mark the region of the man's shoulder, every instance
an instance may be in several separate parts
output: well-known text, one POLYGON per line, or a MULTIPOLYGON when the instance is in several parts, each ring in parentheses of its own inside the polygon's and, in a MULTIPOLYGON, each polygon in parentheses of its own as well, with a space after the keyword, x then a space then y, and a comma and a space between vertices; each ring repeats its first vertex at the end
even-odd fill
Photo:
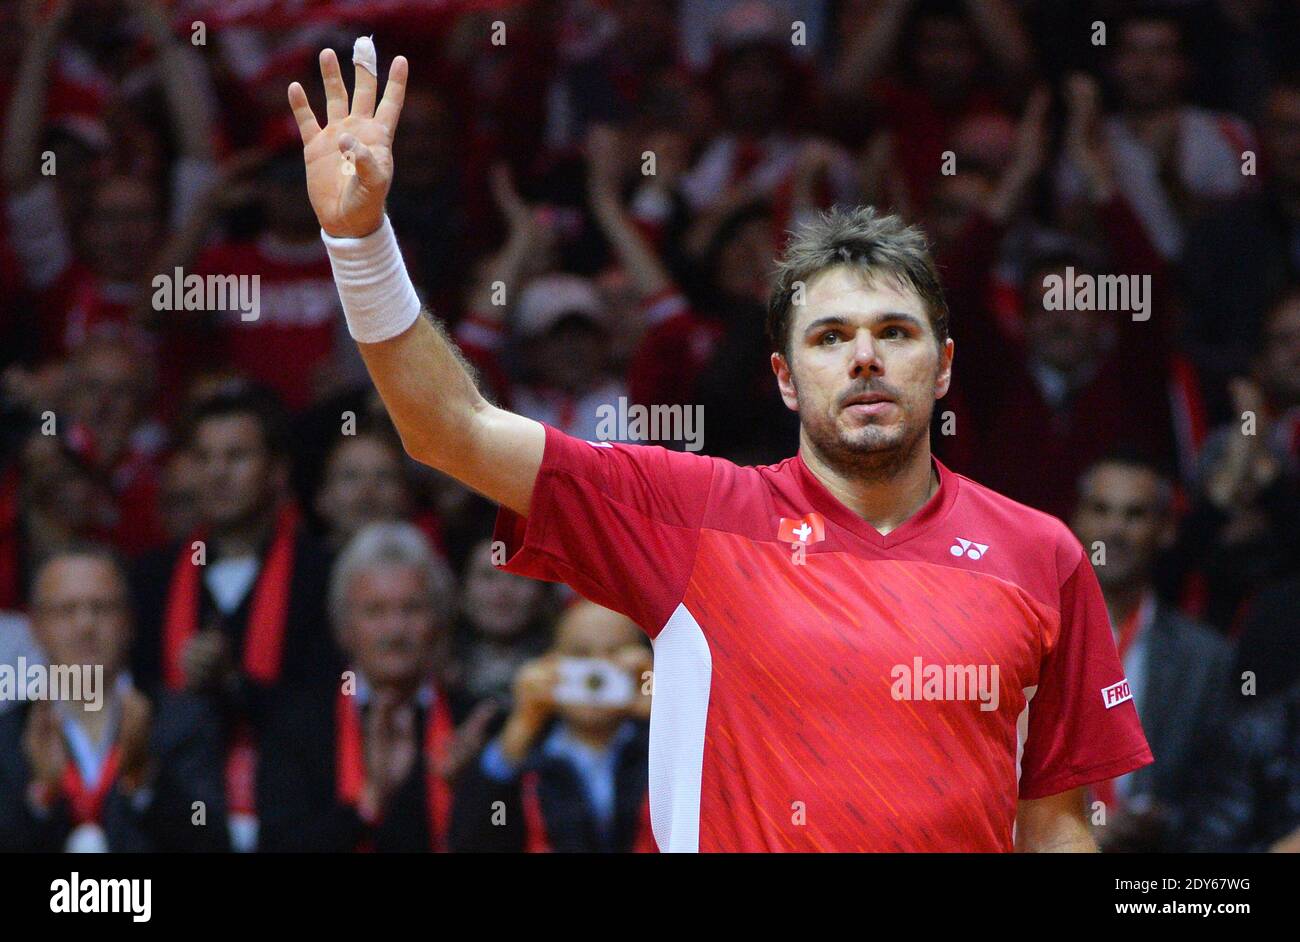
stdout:
POLYGON ((1202 659, 1216 659, 1230 656, 1234 646, 1231 640, 1209 625, 1191 617, 1174 607, 1162 602, 1156 611, 1156 624, 1165 631, 1174 644, 1186 647, 1196 652, 1202 659))
POLYGON ((1054 561, 1061 579, 1067 578, 1086 555, 1080 542, 1065 522, 1053 515, 1015 500, 962 474, 950 471, 959 489, 950 518, 954 524, 977 526, 990 535, 995 535, 1018 559, 1049 559, 1054 561))

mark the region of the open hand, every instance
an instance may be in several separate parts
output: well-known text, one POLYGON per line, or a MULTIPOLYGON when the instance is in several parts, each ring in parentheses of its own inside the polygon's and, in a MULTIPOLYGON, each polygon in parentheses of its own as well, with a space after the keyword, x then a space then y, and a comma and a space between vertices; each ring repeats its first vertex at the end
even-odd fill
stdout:
POLYGON ((362 237, 378 229, 383 220, 384 202, 393 178, 392 142, 403 103, 408 75, 408 61, 400 55, 392 61, 383 98, 376 107, 378 78, 362 66, 355 67, 355 88, 349 112, 349 97, 335 52, 327 48, 320 53, 320 67, 326 93, 327 123, 323 129, 318 123, 302 86, 296 81, 289 86, 288 97, 303 140, 309 198, 322 228, 333 237, 362 237))

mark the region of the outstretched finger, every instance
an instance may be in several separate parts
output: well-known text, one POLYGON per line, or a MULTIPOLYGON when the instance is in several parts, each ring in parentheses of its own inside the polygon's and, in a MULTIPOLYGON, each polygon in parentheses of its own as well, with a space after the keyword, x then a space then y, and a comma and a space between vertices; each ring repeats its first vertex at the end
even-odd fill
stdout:
POLYGON ((327 100, 327 118, 329 122, 340 121, 348 116, 348 93, 342 77, 337 56, 332 49, 323 49, 320 55, 320 67, 327 100))
POLYGON ((356 39, 353 49, 352 58, 354 69, 354 86, 351 113, 353 117, 368 118, 373 117, 377 91, 377 56, 373 40, 369 37, 363 36, 356 39))
POLYGON ((394 134, 404 101, 409 68, 405 56, 396 56, 389 69, 388 79, 383 97, 375 113, 375 119, 389 131, 390 137, 394 134))
POLYGON ((292 82, 288 89, 288 99, 298 126, 304 146, 308 144, 320 133, 321 129, 315 117, 304 89, 298 82, 292 82))

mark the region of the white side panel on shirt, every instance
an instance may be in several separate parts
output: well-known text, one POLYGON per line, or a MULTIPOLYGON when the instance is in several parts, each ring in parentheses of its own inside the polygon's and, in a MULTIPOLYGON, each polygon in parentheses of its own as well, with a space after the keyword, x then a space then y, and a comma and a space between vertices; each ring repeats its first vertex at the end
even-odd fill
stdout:
MULTIPOLYGON (((1024 749, 1028 735, 1028 723, 1030 704, 1039 686, 1035 685, 1023 689, 1023 693, 1026 699, 1026 704, 1017 718, 1016 782, 1018 788, 1021 776, 1021 763, 1024 749)), ((1013 847, 1016 835, 1016 826, 1013 820, 1012 837, 1013 847)))
POLYGON ((698 852, 702 770, 712 666, 711 651, 699 625, 686 607, 680 603, 654 641, 654 675, 649 748, 649 789, 651 824, 657 845, 664 852, 698 852))

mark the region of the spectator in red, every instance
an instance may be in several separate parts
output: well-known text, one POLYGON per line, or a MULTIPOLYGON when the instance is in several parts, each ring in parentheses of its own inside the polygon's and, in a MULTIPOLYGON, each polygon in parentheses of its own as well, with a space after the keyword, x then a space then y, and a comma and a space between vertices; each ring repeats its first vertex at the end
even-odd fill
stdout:
POLYGON ((103 672, 91 687, 81 687, 81 699, 34 700, 0 716, 0 851, 219 851, 227 849, 220 778, 220 753, 215 720, 198 698, 170 695, 152 702, 136 687, 126 670, 133 629, 125 574, 107 550, 93 545, 56 551, 36 571, 33 582, 33 633, 53 665, 88 666, 103 672), (204 806, 203 824, 195 824, 195 803, 204 806))
MULTIPOLYGON (((711 211, 725 214, 738 205, 758 199, 774 199, 789 182, 800 154, 800 120, 806 121, 807 113, 795 113, 789 103, 800 100, 811 108, 811 90, 790 53, 790 24, 774 8, 762 3, 744 3, 731 8, 717 24, 717 53, 703 84, 716 92, 716 115, 720 127, 680 180, 679 187, 691 215, 711 211)), ((856 184, 851 164, 845 159, 831 168, 830 181, 835 198, 848 199, 855 195, 856 184)))
POLYGON ((1097 130, 1095 86, 1082 79, 1069 85, 1066 145, 1076 162, 1088 169, 1089 198, 1108 236, 1105 254, 1055 246, 1025 262, 1021 296, 1023 332, 1013 336, 991 315, 985 284, 1001 227, 991 221, 1009 219, 1009 211, 1033 181, 1042 162, 1031 121, 1022 124, 1024 157, 1010 164, 987 212, 977 215, 966 235, 944 258, 949 274, 947 286, 954 301, 951 331, 965 355, 957 360, 954 383, 971 420, 963 425, 959 416, 956 434, 976 444, 964 450, 971 475, 1018 500, 1064 518, 1075 504, 1074 485, 1086 466, 1120 445, 1142 453, 1163 468, 1174 469, 1178 452, 1169 397, 1171 304, 1165 267, 1118 190, 1109 149, 1097 130), (1072 300, 1071 277, 1121 273, 1147 287, 1145 310, 1077 310, 1072 300), (1054 280, 1062 290, 1050 294, 1054 280))
POLYGON ((361 530, 341 553, 329 584, 332 619, 348 666, 341 679, 318 693, 283 696, 271 710, 264 735, 264 755, 258 787, 262 823, 260 851, 447 851, 459 771, 481 748, 494 705, 482 704, 465 715, 437 675, 453 590, 451 576, 421 534, 409 524, 376 523, 361 530))
MULTIPOLYGON (((1186 225, 1207 201, 1231 197, 1245 190, 1251 178, 1242 173, 1246 152, 1255 150, 1253 135, 1247 125, 1235 116, 1207 111, 1189 104, 1185 97, 1191 66, 1184 51, 1182 26, 1176 15, 1152 9, 1131 13, 1113 28, 1114 52, 1110 72, 1118 101, 1117 112, 1104 121, 1104 134, 1116 168, 1116 185, 1142 222, 1146 235, 1165 260, 1177 260, 1182 254, 1186 225)), ((1059 170, 1058 197, 1067 207, 1083 199, 1084 182, 1081 169, 1067 155, 1059 170)))
POLYGON ((1033 50, 1014 6, 1006 0, 882 0, 876 4, 859 3, 846 6, 846 17, 853 25, 842 32, 848 38, 835 66, 830 85, 837 116, 861 113, 863 102, 870 103, 891 135, 895 161, 906 178, 909 203, 924 207, 958 125, 969 116, 1000 111, 1024 85, 1033 68, 1033 50))
POLYGON ((306 193, 300 154, 283 150, 266 163, 258 173, 258 190, 266 228, 253 238, 218 242, 205 249, 193 266, 199 275, 259 278, 259 312, 253 320, 233 308, 210 312, 218 349, 225 362, 258 384, 273 390, 291 411, 300 410, 320 398, 351 384, 360 367, 354 351, 342 342, 341 311, 328 260, 306 193))
POLYGON ((226 744, 226 788, 233 844, 239 851, 256 845, 255 783, 258 735, 266 699, 277 686, 310 687, 337 679, 338 661, 326 623, 324 604, 329 565, 328 555, 299 523, 296 508, 287 501, 287 436, 284 417, 271 396, 246 386, 233 386, 199 403, 185 424, 181 443, 191 453, 197 475, 203 525, 184 539, 139 560, 133 582, 140 632, 134 653, 133 674, 146 690, 189 691, 210 697, 220 707, 226 744))
POLYGON ((111 543, 132 557, 156 546, 164 538, 157 512, 160 460, 166 432, 150 415, 155 386, 150 360, 123 338, 95 337, 80 346, 69 359, 60 414, 68 425, 68 435, 87 463, 104 482, 112 496, 111 543))
POLYGON ((180 151, 172 168, 168 206, 157 184, 146 176, 108 175, 84 201, 87 212, 79 219, 67 220, 59 193, 62 178, 42 165, 41 133, 46 114, 51 65, 74 6, 70 0, 58 0, 47 15, 33 17, 25 53, 8 107, 0 163, 7 195, 8 234, 41 311, 40 355, 49 356, 69 350, 97 329, 143 329, 138 312, 146 302, 153 257, 169 227, 182 227, 191 214, 194 200, 214 179, 212 127, 200 64, 193 51, 174 38, 158 4, 141 1, 139 10, 162 67, 158 70, 180 151))
POLYGON ((33 426, 20 448, 18 464, 6 474, 0 486, 0 605, 8 609, 25 609, 27 585, 38 564, 58 547, 73 542, 106 540, 113 523, 110 512, 113 503, 101 479, 89 468, 80 454, 65 439, 33 426))

